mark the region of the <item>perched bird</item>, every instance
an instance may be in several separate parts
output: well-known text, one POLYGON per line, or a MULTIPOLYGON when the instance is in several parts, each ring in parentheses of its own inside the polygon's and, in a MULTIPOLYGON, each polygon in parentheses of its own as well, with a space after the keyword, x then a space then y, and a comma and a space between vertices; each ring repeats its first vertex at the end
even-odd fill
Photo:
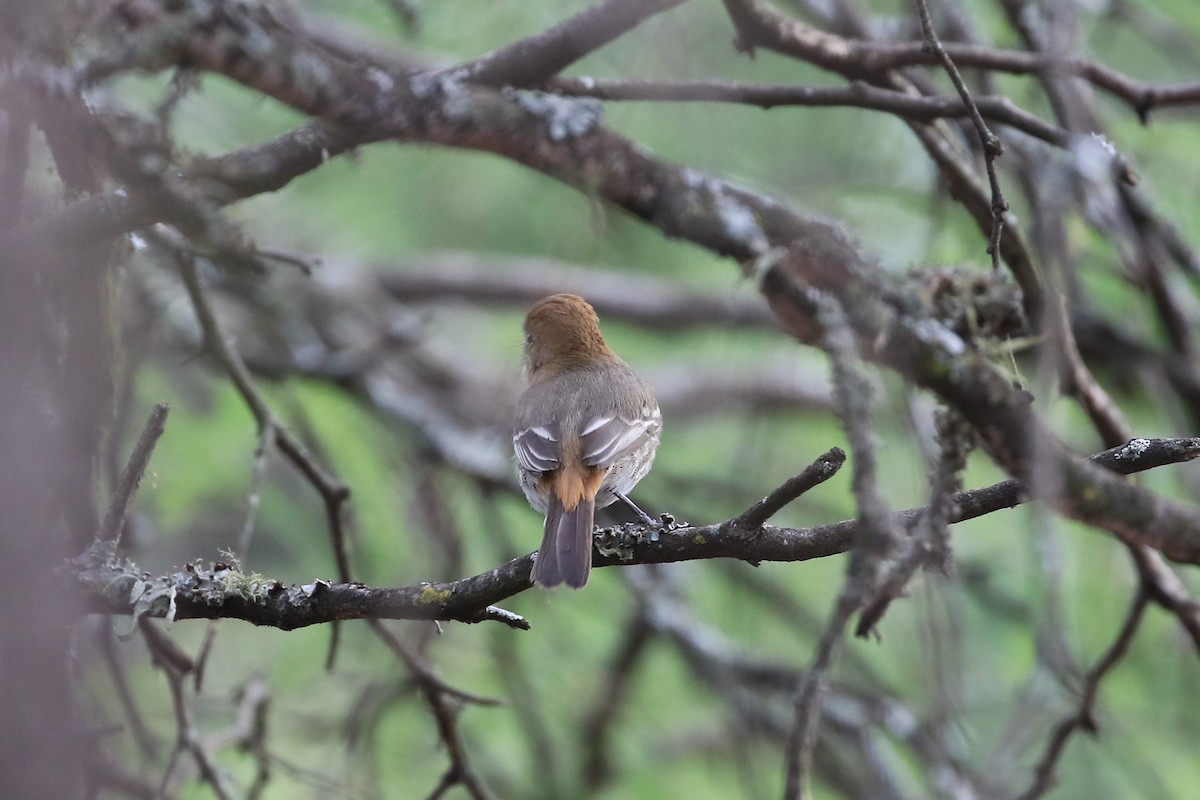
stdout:
POLYGON ((533 582, 546 588, 564 583, 577 589, 586 583, 591 567, 594 510, 622 499, 648 524, 654 522, 625 496, 650 469, 659 441, 661 415, 651 387, 608 347, 600 331, 597 313, 583 298, 570 294, 557 294, 538 301, 525 317, 525 373, 530 385, 517 402, 513 441, 520 484, 532 507, 546 515, 543 539, 530 576, 533 582))

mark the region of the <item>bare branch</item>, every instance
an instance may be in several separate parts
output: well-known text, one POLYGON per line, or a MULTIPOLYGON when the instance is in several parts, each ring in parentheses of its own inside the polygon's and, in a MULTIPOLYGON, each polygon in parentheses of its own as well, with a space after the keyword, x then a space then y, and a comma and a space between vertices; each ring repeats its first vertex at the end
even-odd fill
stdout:
POLYGON ((319 464, 302 442, 291 433, 290 429, 277 421, 255 386, 244 363, 234 347, 226 339, 208 302, 198 273, 193 254, 163 237, 156 237, 156 242, 179 261, 187 291, 205 336, 205 341, 253 414, 261 432, 265 430, 273 431, 276 444, 293 465, 304 475, 317 491, 324 503, 340 577, 343 582, 351 579, 342 509, 350 494, 350 488, 319 464))
MULTIPOLYGON (((339 584, 318 580, 306 585, 289 587, 261 576, 246 576, 228 564, 193 564, 173 575, 153 579, 132 564, 115 558, 111 549, 95 546, 72 563, 75 577, 98 611, 177 619, 232 618, 288 630, 339 620, 358 619, 435 619, 467 622, 498 621, 515 628, 528 629, 529 622, 518 616, 489 609, 497 603, 531 587, 532 554, 521 556, 476 576, 448 583, 432 582, 397 588, 373 588, 358 584, 339 584)), ((850 550, 860 526, 853 520, 800 529, 772 527, 741 528, 732 520, 708 526, 665 526, 651 532, 635 524, 598 530, 601 551, 594 554, 594 567, 673 562, 730 557, 752 563, 767 561, 800 561, 831 556, 850 550)), ((1093 456, 1094 463, 1116 472, 1127 474, 1200 457, 1200 439, 1140 439, 1093 456)), ((951 522, 958 522, 1028 502, 1029 494, 1013 479, 955 495, 951 522)), ((927 510, 923 507, 895 513, 891 524, 910 529, 918 524, 927 510)))
MULTIPOLYGON (((737 26, 743 47, 768 47, 814 63, 824 68, 865 78, 875 76, 888 70, 912 66, 938 64, 939 56, 927 49, 924 42, 886 43, 847 39, 818 30, 786 16, 758 0, 728 0, 726 4, 737 26), (812 57, 816 50, 823 54, 818 60, 812 57)), ((1154 84, 1137 80, 1106 66, 1080 58, 1062 58, 1051 55, 949 42, 943 49, 957 65, 1023 75, 1057 72, 1077 76, 1125 101, 1145 121, 1151 109, 1173 105, 1188 105, 1200 102, 1200 81, 1154 84)))
POLYGON ((1180 577, 1166 564, 1158 552, 1142 547, 1131 547, 1131 552, 1138 568, 1139 574, 1149 598, 1177 617, 1184 630, 1188 633, 1199 655, 1200 653, 1200 602, 1191 596, 1180 577))
MULTIPOLYGON (((672 748, 729 747, 748 789, 762 789, 756 740, 788 741, 788 795, 801 795, 814 774, 846 796, 899 800, 910 795, 989 797, 1012 790, 965 768, 950 739, 967 694, 954 680, 967 627, 935 591, 928 624, 934 708, 926 718, 890 698, 838 687, 832 672, 855 612, 865 633, 921 567, 950 565, 950 524, 1036 499, 1043 522, 1058 512, 1112 535, 1080 543, 1098 551, 1119 540, 1138 569, 1139 591, 1116 639, 1088 677, 1079 706, 1047 741, 1028 796, 1047 791, 1074 730, 1092 730, 1099 684, 1126 652, 1150 601, 1166 609, 1200 651, 1200 605, 1164 558, 1200 565, 1200 509, 1116 475, 1200 456, 1200 439, 1137 440, 1110 385, 1156 393, 1154 407, 1185 431, 1184 413, 1200 420, 1200 379, 1186 281, 1200 275, 1193 250, 1134 185, 1134 166, 1103 136, 1106 92, 1146 116, 1161 105, 1200 105, 1200 83, 1141 82, 1084 55, 1084 34, 1112 30, 1117 13, 1048 3, 1034 16, 1022 0, 999 0, 1000 16, 949 3, 935 28, 926 0, 915 0, 919 14, 885 18, 856 0, 790 0, 807 25, 758 0, 723 0, 742 52, 762 47, 836 73, 848 86, 763 86, 713 80, 599 80, 562 77, 562 71, 683 0, 603 0, 555 26, 466 61, 457 40, 438 63, 335 31, 289 5, 213 0, 120 0, 93 8, 11 13, 1 30, 0 139, 0 247, 7 328, 37 333, 38 350, 9 335, 0 346, 18 357, 8 368, 10 453, 89 476, 109 363, 77 345, 111 340, 102 322, 111 265, 95 257, 114 236, 135 231, 136 255, 117 288, 136 299, 136 339, 195 350, 195 329, 174 313, 183 291, 146 267, 143 243, 178 260, 207 348, 254 415, 260 437, 238 549, 250 542, 268 445, 274 444, 323 499, 338 577, 291 586, 230 564, 198 562, 155 576, 118 557, 120 533, 153 441, 135 450, 102 524, 95 524, 90 481, 60 480, 51 469, 9 470, 20 500, 3 584, 14 588, 5 642, 14 654, 33 652, 27 698, 31 750, 54 754, 27 785, 53 784, 68 747, 39 733, 36 720, 74 739, 63 719, 63 624, 83 610, 129 617, 170 683, 176 743, 157 788, 110 767, 98 737, 118 733, 105 717, 121 704, 138 728, 128 686, 109 698, 81 685, 101 721, 85 730, 86 793, 116 787, 135 796, 167 796, 196 775, 217 797, 260 796, 275 764, 301 780, 322 781, 268 751, 266 684, 246 681, 231 729, 203 737, 197 700, 216 620, 228 617, 289 630, 316 624, 363 618, 410 673, 367 687, 360 703, 416 689, 449 763, 427 776, 431 797, 487 797, 491 774, 520 794, 489 754, 474 764, 463 710, 482 699, 444 683, 432 659, 435 624, 409 625, 411 644, 380 619, 490 621, 525 630, 530 621, 496 604, 528 589, 531 559, 505 530, 507 509, 481 509, 496 568, 456 581, 466 563, 452 505, 464 483, 487 494, 513 489, 504 398, 512 382, 482 356, 492 343, 446 343, 412 301, 522 304, 557 288, 584 292, 606 316, 653 328, 672 345, 694 346, 696 326, 743 328, 726 349, 741 353, 783 331, 829 355, 835 396, 804 367, 766 357, 709 369, 678 358, 656 392, 687 435, 688 415, 716 407, 840 412, 851 446, 858 519, 794 530, 765 524, 791 500, 836 472, 845 456, 835 449, 738 516, 712 524, 620 524, 595 531, 597 567, 718 559, 718 578, 754 575, 743 600, 817 643, 807 671, 754 656, 684 611, 685 569, 622 570, 637 606, 590 724, 594 777, 604 776, 606 738, 648 648, 666 644, 725 708, 706 730, 684 732, 672 748), (449 258, 399 263, 405 274, 342 284, 337 253, 319 254, 330 270, 237 274, 205 287, 198 264, 257 269, 310 262, 258 249, 223 206, 283 186, 340 153, 383 141, 495 154, 666 236, 735 262, 760 298, 688 292, 682 263, 656 282, 632 259, 621 276, 546 261, 449 258), (602 99, 864 107, 897 117, 927 154, 902 180, 936 179, 928 252, 943 252, 942 197, 964 208, 1007 271, 928 267, 906 277, 880 264, 837 223, 666 159, 604 123, 602 99), (422 499, 407 520, 433 543, 432 582, 380 589, 351 581, 346 487, 303 427, 283 427, 257 384, 265 375, 314 378, 389 422, 418 455, 381 455, 422 499), (876 425, 860 360, 890 372, 878 386, 904 385, 912 430, 932 464, 926 389, 956 429, 943 443, 927 507, 891 512, 874 465, 876 425), (190 159, 191 88, 216 77, 313 120, 275 140, 215 158, 190 159), (841 591, 823 626, 781 582, 732 562, 802 561, 852 551, 841 591), (1016 353, 1029 345, 1047 358, 1037 387, 1071 394, 1110 450, 1088 461, 1073 452, 1054 417, 1023 386, 1016 353), (1127 322, 1147 342, 1087 322, 1113 310, 1081 269, 1101 237, 1111 250, 1101 268, 1134 287, 1151 317, 1127 322), (965 449, 976 443, 1012 480, 957 493, 965 449), (213 619, 199 654, 183 651, 152 620, 213 619), (1032 76, 1054 115, 1046 120, 1011 103, 1005 74, 1032 76), (999 188, 996 131, 1015 154, 1001 164, 1027 195, 1018 227, 999 188), (49 163, 67 193, 116 189, 61 207, 32 175, 49 163), (127 98, 117 83, 138 72, 159 72, 157 97, 127 98), (221 746, 241 747, 246 788, 236 786, 217 757, 221 746), (90 550, 50 575, 68 537, 78 551, 99 530, 90 550), (1025 52, 990 46, 1011 36, 1003 15, 1025 52), (981 141, 990 187, 983 182, 974 139, 981 141), (87 304, 63 300, 84 285, 87 304), (939 65, 958 93, 944 93, 939 65)), ((1059 652, 1041 651, 1023 708, 1040 715, 1034 684, 1049 664, 1058 679, 1077 676, 1056 610, 1060 573, 1048 548, 1042 561, 1048 614, 1021 613, 1059 652)), ((523 659, 502 665, 534 761, 557 741, 541 720, 523 659)), ((728 457, 735 468, 754 460, 767 427, 757 414, 728 457)), ((1005 736, 992 774, 1010 774, 1034 727, 1020 714, 1024 743, 1005 736)), ((573 786, 547 764, 540 794, 566 795, 573 786)), ((686 36, 713 17, 663 16, 686 36)), ((703 62, 668 59, 671 74, 706 75, 703 62)), ((517 639, 497 627, 497 660, 516 654, 517 639)), ((857 652, 849 670, 879 683, 857 652)), ((566 252, 595 255, 588 241, 573 241, 566 252)), ((907 228, 904 248, 920 247, 921 231, 907 228)), ((635 36, 621 44, 682 46, 635 36)), ((681 485, 668 466, 658 489, 681 485)))
POLYGON ((808 491, 836 474, 844 463, 846 455, 841 449, 835 447, 821 456, 797 475, 790 479, 732 521, 733 526, 748 529, 760 527, 778 511, 808 491))
POLYGON ((434 717, 440 738, 450 757, 451 765, 430 797, 437 798, 454 785, 461 785, 474 800, 488 800, 491 795, 470 766, 464 744, 458 730, 459 712, 456 702, 467 699, 474 703, 492 704, 492 702, 476 698, 448 687, 413 656, 393 634, 378 620, 371 620, 370 625, 378 637, 409 667, 434 717))
MULTIPOLYGON (((889 65, 883 65, 869 56, 887 50, 891 45, 849 39, 822 31, 786 16, 758 0, 725 0, 725 6, 737 28, 740 46, 749 49, 760 46, 806 61, 838 73, 851 80, 862 80, 907 94, 920 95, 929 93, 912 78, 889 65), (846 58, 852 51, 856 57, 846 58)), ((1027 316, 1034 321, 1039 320, 1043 289, 1040 276, 1023 238, 1011 222, 1007 222, 1010 235, 995 241, 996 227, 992 200, 977 180, 971 167, 960 152, 958 142, 947 131, 911 120, 909 126, 953 189, 953 193, 969 212, 1009 267, 1023 291, 1027 316)), ((938 57, 922 42, 916 47, 927 63, 938 64, 938 57)), ((963 63, 958 56, 958 47, 947 51, 956 63, 963 63)))
POLYGON ((844 630, 851 616, 860 609, 877 587, 879 578, 902 541, 897 526, 878 484, 876 440, 871 425, 871 388, 862 373, 847 312, 836 297, 808 289, 809 301, 816 306, 816 320, 821 329, 820 343, 830 357, 839 415, 854 456, 852 486, 858 514, 854 546, 844 579, 828 623, 819 637, 811 667, 799 680, 793 700, 794 716, 785 751, 785 800, 811 797, 812 758, 817 741, 829 673, 844 643, 844 630))
POLYGON ((684 326, 707 326, 715 323, 735 327, 775 328, 774 319, 760 297, 743 294, 717 294, 687 289, 676 282, 656 278, 630 270, 604 269, 541 257, 481 257, 477 254, 448 252, 411 257, 377 271, 373 277, 389 295, 401 301, 454 300, 524 308, 553 291, 582 294, 604 319, 618 318, 655 328, 675 329, 684 326))
POLYGON ((585 754, 584 779, 589 788, 600 789, 612 782, 615 769, 610 751, 610 731, 621 708, 629 697, 635 669, 640 666, 651 642, 653 630, 645 609, 639 606, 630 620, 623 626, 624 631, 612 655, 603 692, 595 701, 585 716, 582 726, 582 746, 585 754))
POLYGON ((793 721, 788 734, 785 752, 785 771, 784 800, 801 800, 812 797, 812 764, 826 695, 829 689, 829 673, 838 654, 844 646, 846 625, 859 606, 859 598, 856 592, 848 591, 849 578, 835 604, 829 620, 823 630, 815 648, 815 655, 808 671, 799 677, 793 701, 793 721))
MULTIPOLYGON (((785 107, 851 107, 884 112, 908 119, 927 122, 938 119, 968 116, 969 111, 958 98, 946 96, 919 96, 874 86, 858 81, 844 87, 749 84, 714 80, 662 80, 642 79, 618 80, 584 77, 558 79, 553 84, 556 91, 565 95, 609 101, 704 102, 745 104, 766 109, 785 107)), ((1072 137, 1070 133, 1016 106, 1008 97, 994 95, 973 98, 974 106, 983 116, 1059 147, 1068 147, 1072 137)))
POLYGON ((1138 589, 1115 640, 1087 676, 1077 710, 1062 720, 1055 728, 1047 745, 1045 753, 1035 769, 1035 777, 1031 786, 1020 796, 1019 800, 1037 800, 1053 787, 1056 766, 1072 734, 1077 730, 1082 729, 1095 735, 1099 730, 1094 717, 1094 707, 1102 680, 1126 653, 1139 627, 1149 600, 1144 589, 1138 589))
POLYGON ((163 404, 155 404, 116 487, 107 512, 98 535, 101 540, 118 542, 132 501, 147 467, 157 441, 164 431, 169 408, 163 404))
MULTIPOLYGON (((320 121, 313 121, 300 126, 269 141, 237 150, 220 157, 194 159, 182 171, 179 183, 197 186, 197 200, 223 206, 254 195, 280 190, 296 178, 314 169, 353 146, 355 142, 348 134, 320 121)), ((44 248, 85 249, 96 244, 162 221, 180 222, 182 218, 177 207, 163 203, 153 195, 120 190, 90 195, 12 232, 3 231, 0 242, 5 251, 21 256, 44 248)))
POLYGON ((961 473, 964 468, 971 441, 971 430, 953 410, 941 409, 937 414, 938 457, 933 465, 929 504, 916 529, 902 541, 897 556, 886 564, 871 598, 861 614, 855 629, 855 636, 866 638, 875 629, 892 600, 900 596, 918 568, 923 566, 947 573, 952 568, 949 528, 950 517, 957 511, 953 498, 961 486, 961 473))
POLYGON ((966 109, 980 139, 991 190, 992 227, 987 250, 992 259, 993 270, 1000 270, 1000 240, 1004 225, 1004 215, 1010 208, 1003 195, 996 172, 995 161, 1003 152, 1001 140, 988 128, 960 73, 938 37, 933 25, 926 0, 916 0, 926 48, 933 52, 953 83, 966 109))
POLYGON ((620 36, 650 17, 682 4, 685 0, 601 0, 578 14, 539 34, 516 41, 467 64, 447 70, 447 74, 464 78, 475 83, 497 86, 536 86, 556 75, 568 66, 620 36))

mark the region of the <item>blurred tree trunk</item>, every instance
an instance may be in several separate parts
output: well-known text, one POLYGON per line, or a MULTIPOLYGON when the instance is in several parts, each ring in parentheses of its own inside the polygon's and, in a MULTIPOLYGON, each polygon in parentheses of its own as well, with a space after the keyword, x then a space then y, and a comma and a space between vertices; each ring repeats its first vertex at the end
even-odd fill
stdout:
MULTIPOLYGON (((107 246, 90 253, 71 252, 63 246, 0 252, 0 616, 0 771, 5 799, 79 797, 83 784, 82 760, 88 735, 73 712, 69 657, 70 625, 78 613, 73 600, 51 573, 95 534, 94 478, 98 445, 108 406, 111 343, 105 319, 107 246)), ((99 179, 88 165, 90 155, 78 144, 78 132, 50 102, 19 93, 11 84, 4 98, 7 123, 0 146, 0 236, 18 228, 28 203, 26 179, 31 149, 40 130, 44 134, 69 198, 99 190, 99 179)), ((2 12, 9 66, 54 63, 56 10, 55 4, 13 3, 2 12)))

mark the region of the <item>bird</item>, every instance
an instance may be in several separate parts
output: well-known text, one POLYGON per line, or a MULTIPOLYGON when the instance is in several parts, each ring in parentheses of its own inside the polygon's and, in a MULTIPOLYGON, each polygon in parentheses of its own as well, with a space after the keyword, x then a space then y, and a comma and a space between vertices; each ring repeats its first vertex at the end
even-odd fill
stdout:
POLYGON ((586 300, 575 294, 555 294, 535 302, 525 318, 524 371, 528 386, 516 403, 513 440, 519 484, 532 507, 545 516, 543 537, 530 574, 532 583, 546 588, 564 584, 577 589, 585 586, 591 569, 594 511, 621 499, 647 524, 657 524, 626 496, 651 468, 659 443, 663 419, 651 386, 606 345, 596 312, 586 300))

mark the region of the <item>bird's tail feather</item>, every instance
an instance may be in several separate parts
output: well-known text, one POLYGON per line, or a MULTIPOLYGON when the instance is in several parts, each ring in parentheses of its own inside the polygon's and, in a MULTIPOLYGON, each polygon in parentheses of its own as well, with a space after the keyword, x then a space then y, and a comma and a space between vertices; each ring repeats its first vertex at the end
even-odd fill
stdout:
POLYGON ((531 575, 533 582, 545 588, 563 584, 579 589, 587 583, 592 560, 592 534, 595 504, 593 499, 584 497, 571 509, 565 509, 556 494, 552 492, 546 519, 543 539, 531 575))

